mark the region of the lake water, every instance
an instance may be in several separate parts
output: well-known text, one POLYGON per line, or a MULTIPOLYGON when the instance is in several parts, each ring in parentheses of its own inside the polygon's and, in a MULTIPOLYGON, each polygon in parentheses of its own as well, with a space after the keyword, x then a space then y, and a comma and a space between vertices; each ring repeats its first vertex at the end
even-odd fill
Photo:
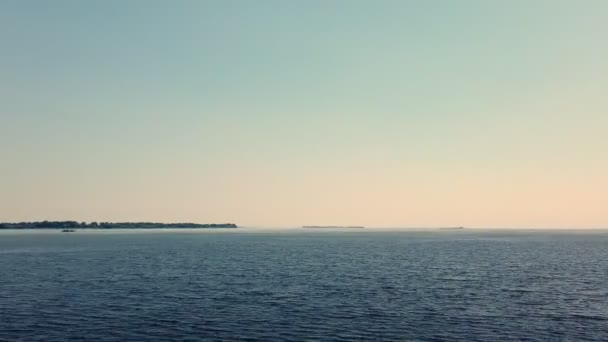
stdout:
POLYGON ((608 232, 508 231, 411 231, 375 232, 369 229, 362 231, 291 230, 287 231, 118 231, 62 233, 54 231, 0 232, 0 341, 300 341, 304 340, 343 341, 359 340, 478 341, 518 340, 537 341, 608 341, 608 232))

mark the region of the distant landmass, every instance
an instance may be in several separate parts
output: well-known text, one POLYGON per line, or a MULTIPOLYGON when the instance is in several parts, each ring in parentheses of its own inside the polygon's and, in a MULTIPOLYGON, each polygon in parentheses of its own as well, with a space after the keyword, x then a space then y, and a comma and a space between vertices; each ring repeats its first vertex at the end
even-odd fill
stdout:
POLYGON ((438 229, 445 230, 461 230, 466 228, 463 227, 442 227, 438 229))
POLYGON ((366 228, 363 226, 302 226, 302 228, 318 228, 316 229, 323 228, 344 228, 355 229, 359 229, 366 228))
POLYGON ((230 223, 208 224, 186 223, 165 223, 143 222, 89 222, 91 223, 72 221, 40 221, 36 222, 1 223, 0 224, 0 229, 86 229, 143 229, 166 228, 239 228, 236 224, 230 223))

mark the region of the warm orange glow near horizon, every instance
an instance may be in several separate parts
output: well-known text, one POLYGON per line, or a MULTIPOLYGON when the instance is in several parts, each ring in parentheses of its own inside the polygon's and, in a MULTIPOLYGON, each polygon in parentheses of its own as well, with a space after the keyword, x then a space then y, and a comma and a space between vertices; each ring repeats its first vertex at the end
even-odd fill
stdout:
POLYGON ((438 226, 591 228, 608 227, 608 138, 608 96, 607 2, 540 2, 530 5, 466 1, 462 3, 391 2, 383 5, 360 3, 333 12, 314 4, 264 6, 244 3, 234 8, 208 2, 192 3, 189 8, 121 4, 121 9, 101 14, 79 4, 71 4, 77 21, 47 3, 33 7, 5 4, 0 12, 0 37, 4 45, 0 62, 0 177, 0 221, 66 220, 93 221, 229 222, 252 226, 349 225, 404 227, 438 226))

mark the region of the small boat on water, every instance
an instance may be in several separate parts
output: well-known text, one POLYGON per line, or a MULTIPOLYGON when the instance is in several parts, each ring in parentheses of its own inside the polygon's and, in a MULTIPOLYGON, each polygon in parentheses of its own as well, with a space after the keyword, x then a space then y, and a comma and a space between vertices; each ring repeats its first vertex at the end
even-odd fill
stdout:
POLYGON ((69 232, 76 232, 76 230, 72 229, 64 229, 60 232, 68 233, 69 232))

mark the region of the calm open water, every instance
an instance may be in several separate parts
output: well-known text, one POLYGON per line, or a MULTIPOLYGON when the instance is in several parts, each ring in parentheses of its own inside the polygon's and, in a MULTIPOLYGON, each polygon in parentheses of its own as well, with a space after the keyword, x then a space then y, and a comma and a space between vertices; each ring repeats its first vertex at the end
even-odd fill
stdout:
POLYGON ((578 233, 519 231, 515 232, 461 231, 340 232, 334 231, 246 232, 224 231, 123 232, 0 232, 0 341, 188 341, 237 340, 260 341, 342 340, 495 341, 516 340, 539 341, 608 341, 608 231, 578 233))

